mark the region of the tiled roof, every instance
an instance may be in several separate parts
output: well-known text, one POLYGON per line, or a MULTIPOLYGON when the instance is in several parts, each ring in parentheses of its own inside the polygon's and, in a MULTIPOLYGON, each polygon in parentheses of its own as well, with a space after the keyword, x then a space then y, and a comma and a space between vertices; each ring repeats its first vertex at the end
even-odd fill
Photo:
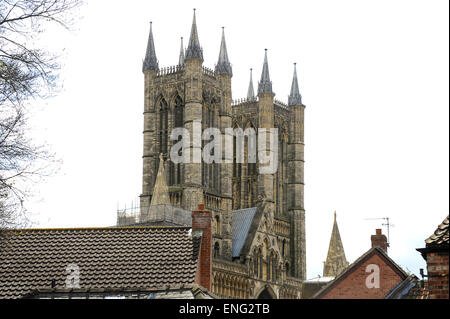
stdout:
POLYGON ((246 239, 251 225, 257 208, 253 207, 254 208, 249 208, 233 211, 232 226, 233 237, 232 242, 232 257, 239 257, 241 251, 246 239))
POLYGON ((375 254, 378 254, 385 259, 387 263, 391 266, 393 270, 399 274, 402 278, 402 280, 407 279, 408 275, 402 268, 393 261, 381 247, 376 246, 371 248, 351 264, 342 272, 325 286, 312 297, 314 299, 319 299, 327 292, 349 275, 356 269, 365 261, 375 254))
POLYGON ((426 245, 429 246, 436 246, 445 244, 449 245, 449 216, 447 216, 444 220, 430 237, 425 240, 426 245))
POLYGON ((3 230, 0 234, 0 298, 18 298, 36 289, 55 288, 66 288, 65 284, 67 276, 66 269, 69 264, 76 264, 79 268, 80 288, 147 288, 194 284, 197 267, 197 260, 201 237, 189 236, 190 227, 114 227, 112 228, 39 229, 3 230), (53 279, 56 285, 51 287, 53 279))

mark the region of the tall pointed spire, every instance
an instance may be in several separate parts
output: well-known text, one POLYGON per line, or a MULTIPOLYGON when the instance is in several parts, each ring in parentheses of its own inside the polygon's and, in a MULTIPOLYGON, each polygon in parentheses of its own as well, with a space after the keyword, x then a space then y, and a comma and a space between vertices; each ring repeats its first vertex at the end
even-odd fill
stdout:
POLYGON ((202 48, 201 49, 197 30, 195 8, 194 10, 193 20, 190 37, 187 50, 186 51, 186 59, 201 59, 203 62, 203 51, 202 48))
POLYGON ((298 105, 302 105, 302 98, 299 89, 297 76, 296 63, 294 63, 294 72, 293 77, 290 94, 288 98, 288 105, 291 106, 298 105))
POLYGON ((323 276, 326 277, 335 277, 341 273, 349 264, 346 259, 344 250, 339 231, 336 218, 336 212, 334 212, 334 222, 330 241, 329 248, 326 261, 324 265, 323 276))
POLYGON ((250 70, 250 81, 247 94, 247 100, 251 100, 250 101, 255 99, 255 95, 254 91, 252 75, 252 67, 250 70))
POLYGON ((158 70, 158 62, 155 51, 155 47, 154 42, 152 30, 152 22, 150 22, 150 29, 147 47, 145 58, 143 64, 143 71, 152 70, 158 70))
POLYGON ((181 38, 181 45, 180 49, 179 62, 178 64, 181 66, 182 65, 184 65, 185 56, 184 55, 183 38, 182 36, 181 38))
POLYGON ((265 56, 264 60, 263 69, 260 82, 258 84, 258 94, 264 93, 268 93, 273 94, 272 87, 272 83, 270 80, 268 63, 267 54, 267 49, 265 49, 265 56))
POLYGON ((153 195, 151 201, 150 208, 155 206, 162 205, 169 205, 170 203, 168 188, 164 171, 164 161, 162 155, 163 154, 160 154, 160 158, 158 171, 153 191, 153 195))
POLYGON ((228 57, 225 38, 224 31, 224 27, 222 27, 222 37, 219 56, 217 65, 216 66, 215 70, 219 73, 232 75, 232 68, 228 57))

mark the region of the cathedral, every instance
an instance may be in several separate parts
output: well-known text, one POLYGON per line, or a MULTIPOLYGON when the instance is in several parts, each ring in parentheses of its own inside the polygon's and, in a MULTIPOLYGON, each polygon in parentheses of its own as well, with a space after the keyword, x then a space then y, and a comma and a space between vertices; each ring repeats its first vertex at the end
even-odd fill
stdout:
MULTIPOLYGON (((140 197, 140 210, 137 216, 118 215, 118 226, 135 224, 150 225, 191 225, 190 214, 201 203, 213 214, 213 238, 212 293, 222 298, 301 298, 302 284, 306 277, 306 260, 304 190, 304 109, 298 83, 295 65, 290 93, 287 104, 276 100, 270 77, 267 49, 265 53, 261 77, 255 93, 251 72, 247 98, 233 101, 231 83, 233 74, 227 51, 224 30, 221 39, 219 56, 214 69, 203 66, 203 50, 199 41, 195 10, 188 45, 184 48, 182 38, 179 60, 175 66, 159 68, 151 24, 143 68, 145 87, 144 97, 143 166, 142 193, 140 197), (201 123, 202 129, 213 127, 220 129, 221 138, 226 139, 226 128, 239 129, 277 128, 278 132, 278 168, 274 174, 260 174, 259 164, 248 160, 247 153, 249 138, 244 138, 244 161, 237 161, 235 152, 229 161, 206 163, 175 163, 170 160, 170 149, 177 141, 169 137, 173 128, 184 127, 193 137, 194 133, 194 122, 201 123)), ((190 150, 203 147, 192 142, 190 150)))

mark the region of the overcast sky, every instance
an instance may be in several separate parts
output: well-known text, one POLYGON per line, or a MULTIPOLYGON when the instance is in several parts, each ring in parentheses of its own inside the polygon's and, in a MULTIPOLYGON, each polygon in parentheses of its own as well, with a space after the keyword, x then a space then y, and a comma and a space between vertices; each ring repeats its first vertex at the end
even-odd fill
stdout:
POLYGON ((426 266, 416 249, 424 246, 424 241, 449 212, 449 143, 448 0, 406 1, 324 1, 100 1, 90 1, 80 11, 81 19, 70 32, 55 28, 43 35, 42 45, 61 53, 63 89, 59 95, 37 108, 33 119, 33 135, 38 142, 45 141, 63 162, 59 173, 38 187, 36 199, 29 206, 36 227, 110 226, 115 224, 117 206, 129 205, 141 193, 143 108, 143 76, 141 69, 146 47, 150 21, 152 21, 159 67, 177 65, 181 35, 188 41, 192 19, 192 9, 196 7, 199 37, 204 53, 204 66, 213 68, 219 53, 221 27, 225 26, 228 53, 233 66, 233 98, 246 97, 250 68, 254 69, 255 87, 260 76, 265 47, 268 51, 270 74, 276 98, 286 102, 292 78, 293 63, 297 61, 300 89, 305 105, 305 184, 306 228, 308 279, 321 274, 329 243, 335 209, 347 258, 350 263, 370 248, 370 235, 382 226, 383 220, 365 220, 369 218, 390 217, 392 223, 389 254, 402 267, 417 274, 426 266))

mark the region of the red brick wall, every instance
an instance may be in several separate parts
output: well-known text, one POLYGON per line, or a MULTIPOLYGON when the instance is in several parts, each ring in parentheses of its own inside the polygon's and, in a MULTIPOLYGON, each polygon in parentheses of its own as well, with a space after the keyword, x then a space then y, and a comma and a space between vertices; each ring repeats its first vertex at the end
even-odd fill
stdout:
POLYGON ((211 289, 212 279, 212 211, 204 211, 204 205, 199 205, 199 211, 192 211, 192 230, 194 231, 199 230, 203 231, 200 250, 199 255, 196 278, 196 283, 210 291, 211 289))
POLYGON ((434 299, 449 299, 449 252, 431 252, 427 254, 428 289, 430 294, 429 298, 434 299))
POLYGON ((360 265, 341 281, 339 282, 321 297, 323 299, 379 299, 384 298, 393 287, 403 280, 403 277, 387 264, 384 258, 377 254, 376 253, 360 265), (371 273, 366 271, 366 267, 371 264, 379 265, 379 288, 368 288, 366 285, 366 279, 371 273))

